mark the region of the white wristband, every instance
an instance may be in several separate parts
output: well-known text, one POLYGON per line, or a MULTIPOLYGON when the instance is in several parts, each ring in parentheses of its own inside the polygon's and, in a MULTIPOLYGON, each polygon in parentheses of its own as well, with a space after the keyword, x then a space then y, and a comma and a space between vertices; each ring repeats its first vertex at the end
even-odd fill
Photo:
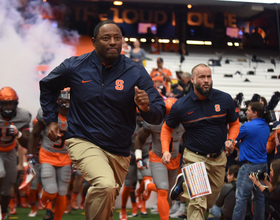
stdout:
POLYGON ((141 159, 142 159, 142 150, 140 149, 136 149, 135 152, 135 156, 136 160, 141 159))
POLYGON ((17 139, 21 138, 22 134, 22 132, 20 131, 18 131, 17 139))
POLYGON ((28 162, 23 162, 23 167, 26 167, 28 164, 28 162))

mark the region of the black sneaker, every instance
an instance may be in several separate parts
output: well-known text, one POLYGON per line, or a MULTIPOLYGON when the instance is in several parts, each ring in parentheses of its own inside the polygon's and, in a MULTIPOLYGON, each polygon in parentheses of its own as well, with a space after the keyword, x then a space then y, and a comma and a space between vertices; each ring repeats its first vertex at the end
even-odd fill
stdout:
POLYGON ((172 200, 176 200, 178 197, 183 191, 183 185, 182 185, 184 181, 183 173, 180 173, 177 177, 175 183, 175 184, 172 188, 170 192, 170 199, 172 200))
POLYGON ((187 220, 187 216, 185 214, 181 214, 183 215, 180 215, 176 218, 181 219, 187 220))
POLYGON ((44 220, 53 220, 54 216, 53 212, 49 209, 46 209, 46 214, 44 218, 44 220))

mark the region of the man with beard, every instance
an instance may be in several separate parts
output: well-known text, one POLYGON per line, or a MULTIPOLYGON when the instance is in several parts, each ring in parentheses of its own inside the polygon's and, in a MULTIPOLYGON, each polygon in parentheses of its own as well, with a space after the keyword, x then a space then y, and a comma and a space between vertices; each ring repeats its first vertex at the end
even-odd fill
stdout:
MULTIPOLYGON (((234 140, 237 138, 240 126, 237 112, 235 110, 235 105, 233 100, 230 95, 221 91, 212 88, 212 81, 211 70, 206 64, 198 64, 192 70, 191 82, 193 83, 193 89, 185 96, 179 99, 173 106, 162 128, 161 135, 162 148, 167 150, 171 140, 171 135, 173 130, 178 124, 182 123, 185 129, 185 134, 183 161, 188 165, 198 162, 204 162, 207 172, 212 191, 212 194, 192 199, 189 204, 187 212, 187 220, 204 219, 205 214, 207 209, 211 208, 214 204, 224 182, 226 161, 226 155, 223 150, 225 146, 226 151, 231 152, 234 147, 234 140), (229 131, 227 128, 229 124, 229 131)), ((176 183, 170 193, 171 199, 175 199, 184 191, 183 197, 189 198, 185 185, 183 176, 181 173, 177 178, 176 183)), ((166 158, 167 162, 171 158, 166 158)))

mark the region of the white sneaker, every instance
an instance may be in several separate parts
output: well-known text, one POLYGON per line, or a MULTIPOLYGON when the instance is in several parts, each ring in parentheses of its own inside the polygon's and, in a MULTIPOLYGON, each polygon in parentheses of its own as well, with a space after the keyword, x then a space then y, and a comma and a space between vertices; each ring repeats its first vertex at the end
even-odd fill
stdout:
POLYGON ((151 214, 159 214, 157 206, 153 206, 155 207, 151 207, 150 210, 151 214))
POLYGON ((175 202, 172 206, 169 211, 169 215, 174 214, 176 211, 177 213, 177 211, 180 207, 179 203, 175 202))
POLYGON ((122 220, 128 220, 126 212, 126 209, 121 209, 119 215, 119 219, 122 220))
POLYGON ((172 218, 178 218, 178 216, 183 215, 185 212, 185 210, 179 209, 174 213, 173 214, 169 214, 169 217, 172 218))
POLYGON ((35 211, 31 210, 31 211, 28 215, 28 217, 36 217, 37 213, 37 211, 35 211))
POLYGON ((20 190, 24 189, 36 176, 36 173, 33 167, 33 166, 28 163, 26 164, 28 164, 24 169, 24 170, 28 170, 24 175, 23 180, 21 184, 18 188, 20 190))

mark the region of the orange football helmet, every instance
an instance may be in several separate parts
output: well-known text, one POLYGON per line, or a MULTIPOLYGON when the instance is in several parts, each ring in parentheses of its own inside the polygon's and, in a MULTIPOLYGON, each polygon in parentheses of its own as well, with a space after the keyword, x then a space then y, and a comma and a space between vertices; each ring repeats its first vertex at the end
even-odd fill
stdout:
POLYGON ((0 108, 2 117, 9 118, 10 118, 15 116, 18 103, 18 97, 16 92, 10 87, 3 87, 0 91, 0 108))
POLYGON ((173 105, 177 100, 177 98, 171 97, 168 98, 164 100, 166 107, 166 114, 167 116, 170 112, 171 108, 173 105))

